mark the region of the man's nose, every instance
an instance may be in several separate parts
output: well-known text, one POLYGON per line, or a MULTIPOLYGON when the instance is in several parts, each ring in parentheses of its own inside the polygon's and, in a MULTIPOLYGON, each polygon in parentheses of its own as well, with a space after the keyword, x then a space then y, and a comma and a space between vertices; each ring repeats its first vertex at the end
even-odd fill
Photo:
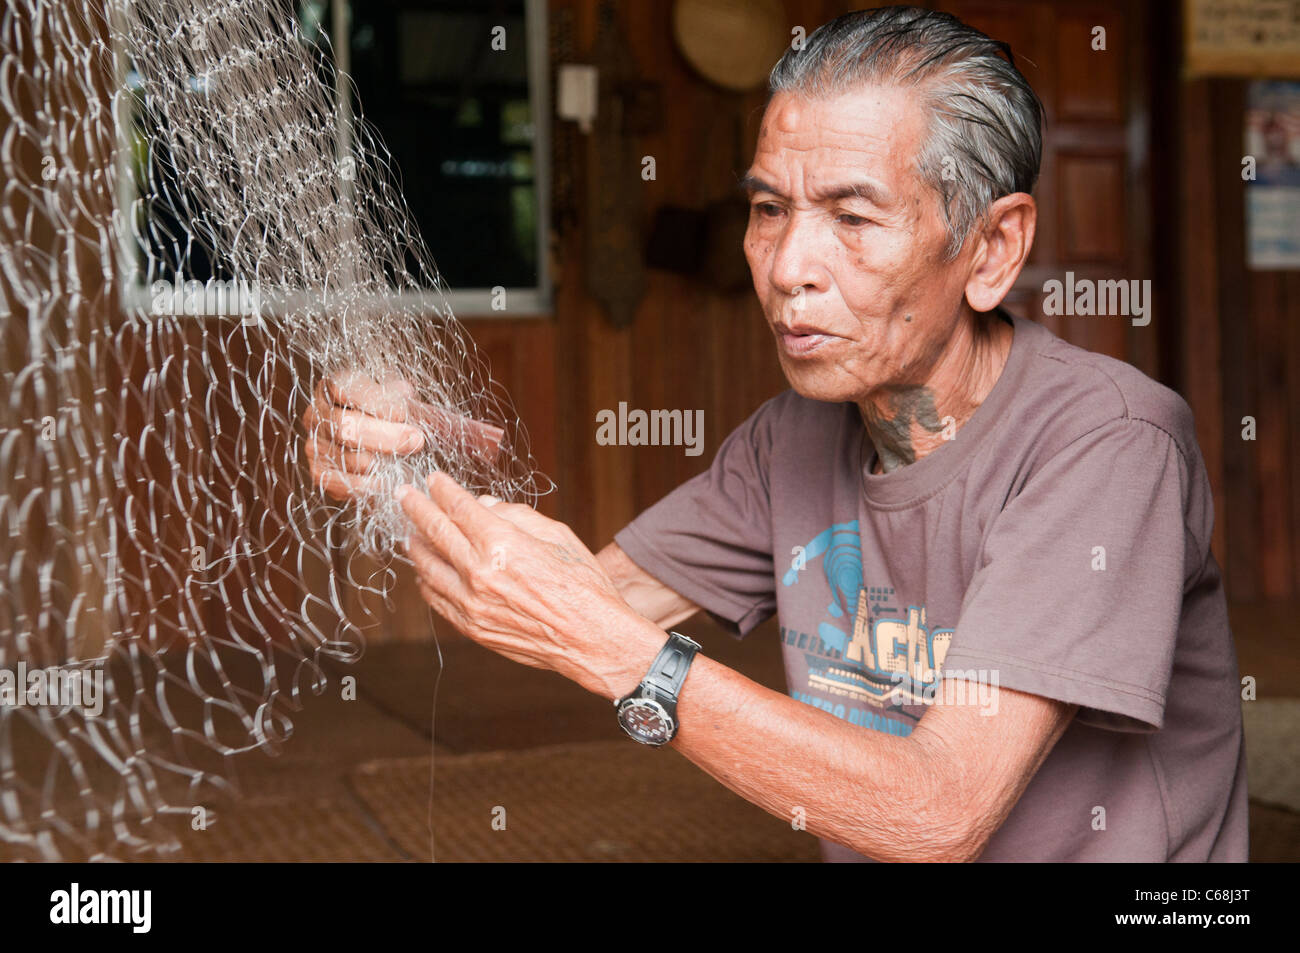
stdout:
POLYGON ((825 258, 820 247, 820 240, 815 223, 808 217, 796 213, 791 215, 787 221, 774 251, 771 272, 772 284, 785 293, 792 295, 807 291, 822 290, 825 286, 825 258))

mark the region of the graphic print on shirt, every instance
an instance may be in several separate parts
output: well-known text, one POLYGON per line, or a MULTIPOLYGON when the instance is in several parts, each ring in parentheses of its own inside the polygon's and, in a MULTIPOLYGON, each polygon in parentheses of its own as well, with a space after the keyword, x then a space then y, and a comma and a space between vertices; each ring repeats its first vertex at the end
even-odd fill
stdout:
POLYGON ((908 605, 904 611, 891 585, 864 585, 859 525, 857 520, 832 525, 804 545, 794 549, 795 558, 780 582, 785 586, 826 584, 828 619, 818 621, 814 640, 782 624, 786 651, 803 649, 807 666, 807 693, 793 691, 795 697, 853 722, 893 733, 907 734, 936 694, 941 667, 954 631, 950 628, 928 628, 925 606, 908 605), (838 702, 865 703, 894 718, 885 718, 838 702), (819 560, 821 573, 815 571, 819 560))

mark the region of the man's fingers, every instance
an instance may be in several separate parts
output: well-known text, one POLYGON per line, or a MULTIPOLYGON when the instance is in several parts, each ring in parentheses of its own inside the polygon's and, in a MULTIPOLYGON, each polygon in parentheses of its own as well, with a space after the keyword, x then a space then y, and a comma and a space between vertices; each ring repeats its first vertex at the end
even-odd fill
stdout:
MULTIPOLYGON (((496 501, 489 504, 492 514, 535 536, 549 538, 554 535, 553 530, 557 527, 556 523, 525 504, 499 502, 493 497, 487 498, 496 501)), ((484 503, 484 497, 479 497, 480 503, 484 503)))
POLYGON ((313 477, 316 485, 325 493, 334 499, 345 500, 372 492, 374 488, 366 477, 344 473, 338 470, 330 469, 325 469, 318 472, 313 471, 313 477))
POLYGON ((332 468, 356 474, 364 474, 369 473, 376 459, 374 454, 364 451, 350 450, 317 436, 312 436, 303 445, 304 452, 314 469, 322 470, 332 468))
POLYGON ((378 382, 356 372, 322 379, 315 388, 311 407, 303 419, 306 427, 318 427, 351 446, 377 452, 410 453, 422 448, 428 438, 438 445, 464 446, 492 461, 496 460, 505 442, 505 431, 498 427, 418 400, 413 385, 400 377, 378 382))
POLYGON ((563 526, 539 513, 531 507, 524 504, 503 502, 498 498, 489 494, 483 494, 477 498, 480 504, 490 508, 493 514, 530 534, 539 538, 549 539, 556 536, 555 531, 563 526))
POLYGON ((406 406, 413 389, 409 383, 400 380, 381 384, 359 375, 346 375, 339 378, 325 378, 318 383, 303 419, 304 426, 309 434, 318 434, 354 450, 396 454, 409 454, 421 449, 425 443, 424 435, 419 428, 406 422, 410 418, 406 406))
POLYGON ((417 586, 423 600, 435 613, 458 629, 461 629, 461 621, 451 605, 435 590, 426 583, 417 574, 417 586))
POLYGON ((312 395, 311 406, 328 407, 335 403, 333 397, 329 378, 322 378, 317 382, 312 395))
POLYGON ((418 536, 412 536, 407 542, 407 552, 415 568, 421 584, 433 590, 444 604, 452 602, 454 597, 462 590, 463 584, 455 569, 439 556, 434 549, 418 536))
POLYGON ((499 507, 486 507, 478 503, 475 497, 444 472, 436 471, 428 476, 429 497, 467 539, 483 539, 487 533, 499 527, 500 521, 495 512, 499 507))
POLYGON ((315 432, 349 449, 403 455, 412 453, 424 446, 424 436, 417 428, 393 421, 380 419, 358 411, 333 406, 326 414, 317 414, 315 432))
POLYGON ((469 569, 473 556, 473 547, 457 525, 439 505, 414 487, 404 486, 398 488, 397 497, 402 508, 433 552, 458 571, 469 569))
POLYGON ((501 428, 418 401, 410 401, 410 420, 420 424, 433 435, 434 442, 455 445, 465 444, 489 460, 495 461, 503 445, 505 434, 501 428))
POLYGON ((377 381, 357 373, 337 375, 326 379, 325 384, 333 403, 358 410, 389 420, 404 422, 407 418, 407 403, 416 395, 413 386, 406 380, 395 378, 384 381, 377 381))

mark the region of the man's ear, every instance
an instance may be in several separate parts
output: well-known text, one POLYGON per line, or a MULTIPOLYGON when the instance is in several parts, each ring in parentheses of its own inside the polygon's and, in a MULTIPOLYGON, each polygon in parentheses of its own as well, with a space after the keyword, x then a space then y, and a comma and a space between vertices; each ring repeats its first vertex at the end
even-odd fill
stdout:
POLYGON ((989 312, 1000 303, 1011 289, 1030 253, 1036 228, 1037 208, 1034 199, 1027 193, 1014 193, 996 200, 990 207, 977 240, 965 289, 966 300, 975 312, 989 312))

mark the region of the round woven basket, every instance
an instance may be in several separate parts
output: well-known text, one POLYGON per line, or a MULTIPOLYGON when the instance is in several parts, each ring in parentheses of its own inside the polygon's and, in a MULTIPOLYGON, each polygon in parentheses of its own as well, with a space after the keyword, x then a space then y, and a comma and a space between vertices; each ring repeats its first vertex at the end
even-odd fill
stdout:
POLYGON ((725 89, 742 92, 761 86, 790 41, 791 35, 786 28, 784 11, 780 0, 676 0, 673 21, 675 40, 685 59, 705 79, 725 89))

